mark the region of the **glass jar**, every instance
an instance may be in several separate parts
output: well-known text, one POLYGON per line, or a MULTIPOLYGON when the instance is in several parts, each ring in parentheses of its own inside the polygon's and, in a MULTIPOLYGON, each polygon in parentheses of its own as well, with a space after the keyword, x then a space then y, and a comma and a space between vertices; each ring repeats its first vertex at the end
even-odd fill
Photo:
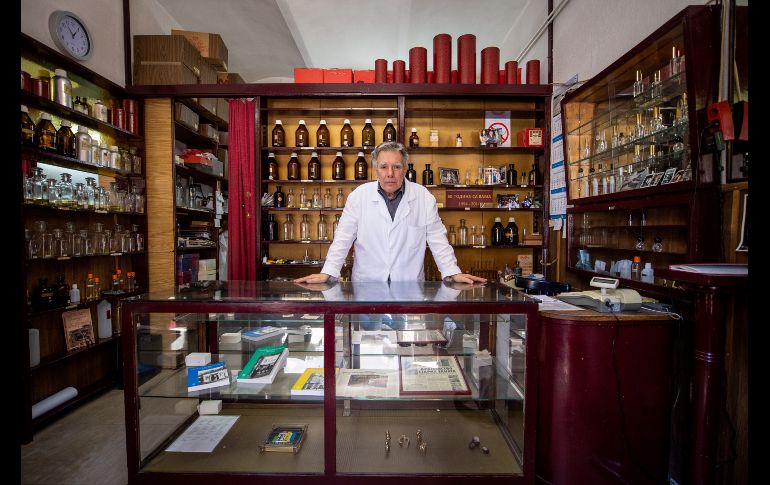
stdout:
POLYGON ((182 183, 182 180, 177 176, 175 187, 175 201, 176 207, 187 207, 187 193, 182 183))
POLYGON ((76 139, 74 134, 71 129, 71 124, 68 120, 63 120, 57 133, 56 140, 57 152, 65 156, 72 157, 76 157, 77 153, 76 146, 76 139))
POLYGON ((326 219, 324 214, 321 214, 320 217, 317 228, 317 240, 328 240, 327 227, 326 219))
POLYGON ((108 254, 109 248, 107 237, 103 229, 103 223, 94 223, 92 233, 92 237, 94 254, 108 254))
POLYGON ((42 205, 48 203, 47 198, 47 183, 43 169, 36 167, 32 182, 32 203, 42 205))
POLYGON ((73 207, 80 209, 87 209, 87 197, 85 191, 85 183, 74 183, 73 198, 73 207))
POLYGON ((110 182, 109 195, 109 200, 107 208, 110 212, 119 212, 123 210, 125 206, 124 192, 119 190, 116 182, 110 182))
POLYGON ((102 166, 101 150, 99 140, 97 139, 92 139, 91 146, 91 164, 100 167, 102 166))
POLYGON ((112 168, 110 160, 110 151, 106 143, 101 143, 99 147, 100 157, 100 161, 101 165, 99 166, 105 167, 112 168))
POLYGON ((47 182, 45 192, 48 201, 48 205, 53 206, 59 206, 59 193, 58 182, 54 178, 50 178, 45 181, 47 182))
POLYGON ((145 198, 144 194, 140 193, 139 189, 135 184, 131 189, 133 195, 134 205, 134 212, 142 214, 145 213, 145 198))
POLYGON ((287 214, 285 220, 282 225, 282 240, 289 241, 294 240, 294 236, 293 232, 294 226, 291 214, 287 214))
POLYGON ((324 193, 323 200, 323 207, 326 208, 331 208, 333 207, 332 202, 332 197, 331 190, 330 188, 326 188, 324 193))
POLYGON ((89 237, 88 229, 81 229, 79 232, 79 238, 82 245, 81 254, 89 256, 94 254, 93 238, 89 237))
POLYGON ((189 185, 188 194, 188 207, 194 209, 200 208, 203 197, 202 189, 200 184, 193 183, 189 185))
POLYGON ((457 245, 457 236, 454 225, 450 225, 449 228, 447 236, 449 244, 453 246, 457 245))
POLYGON ((476 225, 473 225, 471 229, 471 245, 475 245, 474 246, 479 244, 478 240, 477 227, 476 225))
POLYGON ((465 219, 460 219, 460 225, 458 229, 458 242, 457 240, 458 245, 464 246, 468 244, 468 232, 467 228, 465 224, 465 219))
POLYGON ((107 123, 108 121, 107 107, 100 99, 96 99, 93 104, 92 111, 94 117, 103 122, 107 123))
POLYGON ((135 251, 140 252, 145 250, 145 244, 144 235, 139 232, 139 224, 132 224, 133 237, 135 240, 135 251))
POLYGON ((309 218, 308 214, 303 214, 302 219, 300 226, 300 240, 307 241, 311 240, 310 229, 310 225, 309 218))
POLYGON ((41 258, 50 258, 53 254, 53 237, 51 233, 47 231, 47 222, 42 220, 34 221, 34 232, 33 239, 36 252, 34 257, 41 258))
POLYGON ((314 192, 313 192, 311 204, 312 208, 322 208, 322 202, 319 189, 318 188, 314 188, 314 192))
POLYGON ((95 198, 96 188, 95 178, 91 177, 86 177, 86 185, 84 189, 85 208, 93 210, 95 207, 95 198))
POLYGON ((345 204, 345 197, 343 193, 343 189, 342 188, 338 188, 338 192, 335 199, 335 207, 338 208, 344 208, 345 204))
POLYGON ((118 170, 124 170, 120 156, 119 148, 114 145, 109 147, 109 167, 118 170))
POLYGON ((70 248, 69 241, 64 237, 64 232, 61 228, 53 229, 53 257, 69 257, 71 249, 70 248))

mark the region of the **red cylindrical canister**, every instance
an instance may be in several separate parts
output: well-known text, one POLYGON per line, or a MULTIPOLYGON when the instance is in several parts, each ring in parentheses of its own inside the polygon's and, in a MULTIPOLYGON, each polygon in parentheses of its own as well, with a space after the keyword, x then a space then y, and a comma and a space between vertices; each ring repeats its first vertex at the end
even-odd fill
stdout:
POLYGON ((33 78, 32 81, 32 90, 33 94, 43 97, 50 100, 49 81, 45 79, 33 78))
POLYGON ((506 73, 504 69, 500 69, 499 72, 498 83, 501 84, 506 84, 506 73))
POLYGON ((435 78, 434 71, 428 71, 427 76, 427 82, 430 84, 434 84, 435 82, 435 78))
POLYGON ((127 113, 126 118, 126 129, 130 132, 134 134, 138 133, 138 112, 130 112, 132 113, 127 113))
POLYGON ((522 74, 523 68, 519 67, 517 67, 516 82, 516 84, 522 84, 522 74))
POLYGON ((124 111, 127 113, 133 113, 137 112, 137 101, 132 99, 123 99, 122 103, 124 111))
POLYGON ((32 87, 31 78, 30 74, 24 71, 21 71, 21 89, 28 92, 32 92, 32 87))
POLYGON ((459 76, 459 83, 464 84, 476 84, 476 57, 475 53, 476 43, 476 36, 472 34, 464 34, 458 38, 458 54, 457 61, 459 76))
POLYGON ((113 124, 118 127, 122 129, 126 129, 126 114, 124 108, 115 108, 113 112, 113 124))
POLYGON ((388 63, 386 59, 375 59, 375 83, 387 83, 387 65, 388 63))
POLYGON ((423 84, 427 82, 427 49, 424 47, 414 47, 409 50, 410 83, 418 83, 423 84))
POLYGON ((405 83, 410 83, 410 70, 406 69, 408 70, 405 70, 405 83))
POLYGON ((393 63, 393 83, 402 83, 406 82, 405 67, 405 61, 401 60, 394 60, 393 63))
POLYGON ((505 63, 506 83, 509 84, 518 84, 517 79, 517 75, 518 65, 517 61, 509 61, 505 63))
POLYGON ((499 79, 499 48, 491 46, 484 48, 481 52, 481 84, 497 84, 499 79))
POLYGON ((540 84, 540 61, 536 59, 528 61, 526 65, 526 74, 527 84, 540 84))
POLYGON ((458 84, 459 82, 459 74, 458 70, 452 70, 451 73, 450 78, 451 84, 458 84))
POLYGON ((433 37, 433 70, 435 78, 435 83, 440 84, 450 83, 451 79, 451 36, 448 34, 439 34, 433 37))

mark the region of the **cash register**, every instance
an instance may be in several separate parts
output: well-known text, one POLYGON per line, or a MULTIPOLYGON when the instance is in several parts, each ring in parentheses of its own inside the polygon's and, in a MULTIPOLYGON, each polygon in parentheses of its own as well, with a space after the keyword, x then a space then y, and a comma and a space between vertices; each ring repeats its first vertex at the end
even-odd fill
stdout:
POLYGON ((604 313, 611 313, 629 311, 639 311, 642 305, 642 299, 639 293, 632 289, 617 289, 619 283, 618 279, 603 277, 593 277, 590 282, 589 286, 599 288, 599 290, 593 290, 577 292, 562 292, 555 297, 564 302, 598 311, 604 313))

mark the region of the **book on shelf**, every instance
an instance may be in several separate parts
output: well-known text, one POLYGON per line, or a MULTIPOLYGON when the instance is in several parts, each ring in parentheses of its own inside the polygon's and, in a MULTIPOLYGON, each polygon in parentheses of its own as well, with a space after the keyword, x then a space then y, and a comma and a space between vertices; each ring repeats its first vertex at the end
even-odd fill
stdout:
POLYGON ((430 343, 446 344, 447 340, 443 333, 439 330, 430 330, 425 329, 421 330, 399 330, 397 333, 397 340, 399 345, 410 345, 408 344, 424 345, 430 343))
POLYGON ((91 345, 95 343, 94 333, 90 309, 81 309, 78 310, 63 312, 62 317, 67 351, 71 351, 91 345))
POLYGON ((220 361, 202 366, 187 367, 187 386, 188 392, 229 385, 230 383, 230 375, 225 363, 220 361))
POLYGON ((389 369, 341 369, 337 378, 336 395, 340 397, 397 397, 399 394, 399 374, 397 370, 389 369))
POLYGON ((298 453, 307 433, 308 424, 303 423, 301 424, 273 424, 271 429, 263 443, 258 446, 260 452, 270 451, 273 452, 287 452, 298 453))
MULTIPOLYGON (((290 392, 292 396, 324 396, 324 368, 307 368, 298 378, 293 385, 290 392)), ((335 373, 339 374, 339 368, 335 368, 335 373)))
POLYGON ((264 340, 270 338, 276 337, 283 334, 284 329, 280 327, 268 326, 261 327, 252 329, 242 332, 242 339, 253 341, 259 341, 264 340))
POLYGON ((263 347, 256 349, 247 363, 237 376, 237 382, 242 383, 255 383, 259 384, 272 383, 278 372, 282 369, 286 362, 288 354, 288 348, 284 346, 279 346, 275 347, 263 347))

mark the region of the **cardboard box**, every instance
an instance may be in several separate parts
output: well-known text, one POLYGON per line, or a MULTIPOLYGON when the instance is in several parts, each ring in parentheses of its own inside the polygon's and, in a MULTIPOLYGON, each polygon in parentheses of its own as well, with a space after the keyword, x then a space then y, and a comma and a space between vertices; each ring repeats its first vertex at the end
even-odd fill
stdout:
POLYGON ((228 144, 228 131, 220 130, 219 133, 219 142, 220 146, 227 146, 228 144))
POLYGON ((324 83, 324 70, 319 68, 294 68, 294 83, 324 83))
POLYGON ((217 84, 217 71, 215 67, 211 65, 206 62, 202 62, 200 68, 200 84, 217 84))
POLYGON ((178 30, 171 30, 172 36, 182 36, 189 40, 199 52, 202 57, 210 64, 217 67, 220 71, 227 71, 228 51, 226 46, 219 34, 178 30))
POLYGON ((518 146, 525 147, 543 147, 543 142, 544 130, 541 128, 526 128, 517 132, 517 138, 518 146))
POLYGON ((199 115, 193 111, 181 102, 175 102, 175 112, 174 119, 179 122, 183 124, 194 131, 198 132, 199 124, 199 115))
POLYGON ((323 83, 352 83, 353 78, 352 75, 352 69, 323 69, 323 83))
POLYGON ((133 84, 138 85, 195 84, 200 83, 201 67, 205 63, 195 48, 185 37, 177 36, 151 35, 135 35, 134 40, 133 84))
POLYGON ((227 122, 229 121, 229 104, 227 99, 223 98, 216 98, 216 104, 217 104, 216 108, 217 116, 224 121, 227 122))
POLYGON ((245 82, 242 77, 238 73, 226 72, 221 71, 217 73, 217 83, 222 84, 244 84, 245 82))
POLYGON ((199 125, 198 133, 216 142, 219 142, 219 133, 213 125, 205 123, 199 125))
POLYGON ((374 83, 375 79, 375 70, 354 70, 353 73, 353 83, 374 83))

